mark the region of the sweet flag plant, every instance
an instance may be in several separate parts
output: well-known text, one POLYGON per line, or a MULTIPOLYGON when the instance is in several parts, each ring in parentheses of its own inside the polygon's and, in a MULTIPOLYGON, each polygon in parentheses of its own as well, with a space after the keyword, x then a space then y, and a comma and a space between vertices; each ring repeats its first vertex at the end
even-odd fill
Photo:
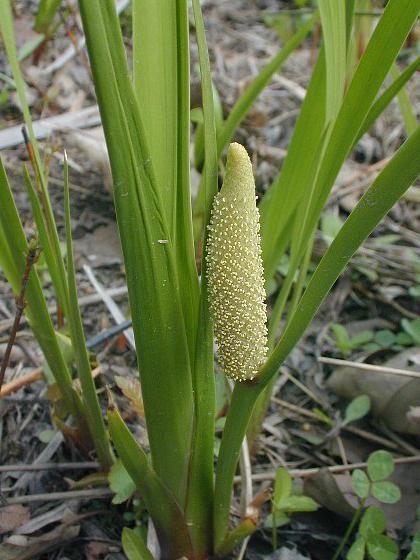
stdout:
MULTIPOLYGON (((256 426, 269 396, 269 388, 284 361, 300 339, 331 288, 359 246, 416 179, 420 170, 420 129, 414 129, 360 199, 312 274, 308 274, 313 240, 321 214, 340 169, 355 144, 420 65, 414 60, 404 73, 380 91, 419 14, 420 0, 389 0, 357 65, 352 58, 354 1, 318 0, 319 12, 307 22, 245 90, 225 120, 214 117, 215 105, 204 26, 199 0, 192 2, 202 84, 203 168, 198 198, 192 207, 190 192, 190 26, 187 0, 132 0, 133 26, 133 52, 129 66, 114 0, 79 0, 84 33, 113 175, 113 195, 122 246, 150 450, 143 449, 123 420, 110 394, 106 424, 95 392, 79 313, 72 251, 67 172, 66 183, 67 263, 61 255, 48 194, 47 179, 32 130, 22 77, 17 62, 10 0, 0 0, 0 25, 37 162, 36 186, 25 172, 35 218, 58 300, 62 303, 65 324, 69 325, 75 368, 82 384, 74 384, 48 312, 36 269, 26 295, 30 321, 68 410, 89 444, 95 448, 105 470, 118 459, 129 474, 156 529, 162 559, 203 559, 226 555, 257 527, 255 515, 232 523, 230 512, 233 484, 242 442, 250 424, 256 426), (302 42, 319 18, 323 32, 322 43, 282 169, 257 209, 252 167, 244 146, 230 144, 222 189, 218 191, 218 166, 237 128, 266 84, 288 56, 302 42), (221 369, 235 381, 217 459, 214 454, 215 432, 214 335, 217 341, 221 369), (284 253, 289 253, 289 271, 281 287, 272 294, 275 302, 267 324, 265 292, 284 253)), ((27 245, 4 169, 0 166, 0 266, 18 294, 27 245)), ((123 547, 130 560, 153 558, 139 532, 126 528, 123 533, 123 547)))

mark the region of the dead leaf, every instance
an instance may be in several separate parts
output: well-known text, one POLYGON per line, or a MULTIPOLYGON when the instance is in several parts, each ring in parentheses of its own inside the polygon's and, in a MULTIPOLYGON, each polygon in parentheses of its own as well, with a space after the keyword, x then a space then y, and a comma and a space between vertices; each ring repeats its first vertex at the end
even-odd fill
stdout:
POLYGON ((351 480, 349 475, 338 475, 341 477, 333 476, 327 469, 322 469, 319 473, 314 476, 309 478, 304 481, 304 494, 311 497, 321 505, 331 511, 348 519, 352 519, 355 509, 346 498, 345 494, 351 498, 351 480), (340 485, 337 483, 339 479, 340 485))
POLYGON ((21 505, 12 505, 4 507, 0 511, 0 534, 3 534, 13 530, 19 527, 25 523, 30 520, 30 514, 29 510, 25 507, 21 505))
POLYGON ((103 557, 110 552, 110 545, 102 542, 97 542, 93 541, 88 544, 85 548, 86 560, 99 560, 103 557))
POLYGON ((129 377, 115 376, 114 378, 116 383, 125 396, 129 399, 132 410, 138 415, 142 417, 144 416, 144 409, 141 394, 140 382, 135 377, 129 377))
MULTIPOLYGON (((400 432, 416 435, 420 435, 420 425, 418 421, 413 421, 410 412, 410 408, 420 406, 420 379, 385 373, 373 373, 367 370, 353 368, 349 366, 336 368, 327 382, 327 387, 339 395, 350 400, 361 394, 368 394, 371 399, 373 415, 381 420, 391 429, 400 432)), ((420 371, 420 367, 417 361, 420 355, 420 349, 410 348, 393 357, 383 365, 388 367, 416 371, 420 371)))

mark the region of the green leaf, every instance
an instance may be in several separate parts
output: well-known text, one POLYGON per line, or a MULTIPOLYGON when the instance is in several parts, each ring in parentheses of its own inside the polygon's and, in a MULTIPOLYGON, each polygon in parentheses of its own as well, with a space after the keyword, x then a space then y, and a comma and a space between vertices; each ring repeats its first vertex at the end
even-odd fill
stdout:
POLYGON ((280 505, 286 498, 290 496, 292 489, 292 479, 286 468, 279 467, 276 472, 273 501, 275 507, 280 508, 280 505))
MULTIPOLYGON (((401 113, 407 135, 409 135, 413 133, 417 126, 417 122, 416 115, 411 104, 411 102, 405 87, 402 87, 397 95, 401 113)), ((397 65, 395 61, 391 68, 391 74, 394 79, 398 79, 400 73, 397 65)))
POLYGON ((322 215, 321 220, 321 230, 324 240, 329 246, 336 235, 337 235, 343 224, 343 222, 339 216, 331 212, 327 212, 322 215))
POLYGON ((335 337, 337 346, 342 354, 348 354, 351 348, 351 344, 349 335, 347 329, 343 325, 337 324, 332 324, 330 327, 335 337))
POLYGON ((178 558, 191 553, 191 544, 184 516, 172 493, 165 485, 150 465, 146 455, 125 424, 115 406, 111 403, 108 409, 108 418, 111 435, 117 451, 122 463, 135 484, 153 520, 162 550, 162 554, 172 558, 178 558))
POLYGON ((356 349, 371 341, 374 337, 374 333, 371 331, 362 331, 362 332, 356 335, 350 339, 350 341, 352 349, 356 349))
POLYGON ((71 225, 68 166, 67 158, 65 154, 64 165, 64 205, 67 248, 67 274, 68 296, 68 321, 71 339, 80 382, 82 390, 82 399, 85 406, 86 416, 91 436, 102 467, 106 470, 110 468, 114 460, 107 431, 105 427, 93 377, 84 333, 81 314, 78 302, 78 296, 76 280, 76 272, 73 254, 73 246, 71 225))
POLYGON ((334 120, 340 108, 344 92, 344 87, 346 71, 346 13, 345 2, 338 2, 335 0, 318 0, 321 18, 325 48, 326 60, 326 79, 327 83, 326 98, 326 122, 334 120))
POLYGON ((372 495, 379 501, 383 503, 392 504, 397 503, 401 498, 401 491, 397 485, 389 481, 377 481, 372 484, 372 495))
POLYGON ((35 21, 34 29, 39 33, 43 33, 47 32, 50 26, 61 3, 61 0, 41 0, 39 4, 37 15, 35 21))
POLYGON ((370 397, 364 394, 358 396, 350 402, 345 411, 343 423, 346 425, 359 419, 365 416, 369 412, 371 404, 370 397))
MULTIPOLYGON (((146 420, 154 469, 183 504, 185 503, 194 419, 192 368, 196 332, 191 325, 193 314, 195 326, 196 315, 190 306, 199 288, 193 256, 187 259, 179 259, 183 241, 187 245, 186 237, 173 236, 172 221, 168 219, 169 203, 163 192, 167 188, 157 181, 155 163, 151 157, 136 93, 131 82, 120 26, 113 0, 80 0, 79 4, 100 111, 112 169, 116 212, 123 252, 146 420), (194 278, 185 279, 184 274, 187 263, 194 278)), ((179 23, 179 58, 177 63, 181 64, 185 76, 185 17, 186 1, 175 4, 171 2, 159 3, 159 8, 167 7, 168 13, 156 25, 168 26, 168 41, 174 42, 174 19, 179 23)), ((186 188, 186 163, 183 158, 177 173, 177 184, 186 188)), ((173 150, 180 149, 185 156, 185 126, 179 131, 181 146, 171 146, 167 157, 172 160, 173 150)), ((180 203, 175 206, 183 216, 177 224, 187 224, 184 205, 180 203)), ((184 191, 171 192, 169 199, 188 196, 184 191)), ((177 78, 176 87, 185 89, 184 79, 177 78)), ((175 84, 170 84, 165 94, 171 98, 175 84)), ((154 3, 148 2, 148 11, 153 10, 154 3)), ((165 129, 155 131, 165 137, 165 129)), ((186 122, 189 127, 189 105, 186 122)), ((168 133, 174 141, 172 128, 168 133)), ((184 107, 187 98, 181 96, 184 107)), ((193 254, 192 240, 189 248, 193 254)), ((172 52, 169 60, 175 60, 172 52)))
POLYGON ((134 492, 136 488, 135 484, 120 460, 117 460, 112 466, 108 475, 108 479, 111 490, 115 493, 115 495, 112 500, 112 504, 120 504, 128 500, 134 492))
POLYGON ((386 330, 381 330, 377 332, 376 332, 374 337, 374 341, 378 344, 379 344, 381 348, 387 348, 393 345, 396 341, 396 336, 392 331, 386 330))
MULTIPOLYGON (((204 248, 201 265, 201 289, 199 307, 193 375, 192 379, 194 393, 195 433, 192 443, 192 456, 189 463, 189 489, 186 510, 187 521, 190 525, 193 542, 198 554, 205 555, 212 545, 212 535, 208 528, 212 526, 214 479, 214 468, 215 390, 213 348, 213 330, 208 308, 206 262, 206 252, 204 248)), ((209 58, 202 15, 199 2, 193 1, 193 7, 199 55, 203 108, 204 150, 203 188, 204 198, 204 222, 207 226, 213 197, 217 192, 218 169, 217 164, 217 149, 214 107, 214 101, 209 58)))
POLYGON ((384 535, 376 534, 372 534, 367 542, 367 547, 369 554, 373 560, 396 560, 399 555, 399 549, 397 545, 393 540, 388 537, 384 535))
POLYGON ((199 287, 195 261, 191 211, 189 156, 190 142, 189 133, 190 129, 189 38, 188 5, 186 0, 133 0, 133 90, 141 111, 142 131, 152 164, 160 199, 160 208, 165 216, 169 236, 175 253, 179 292, 182 303, 180 311, 184 316, 191 362, 194 358, 195 344, 195 330, 199 301, 199 287))
POLYGON ((364 560, 365 556, 365 541, 362 537, 358 537, 356 541, 353 543, 348 552, 346 556, 346 560, 364 560))
POLYGON ((373 481, 378 481, 383 480, 391 475, 394 470, 394 461, 392 455, 388 452, 384 450, 379 450, 370 454, 367 461, 367 469, 369 477, 373 481))
MULTIPOLYGON (((71 376, 55 334, 54 328, 36 269, 32 269, 30 275, 25 295, 27 303, 25 313, 62 394, 66 402, 66 407, 76 418, 80 427, 86 428, 82 415, 82 404, 72 385, 71 376)), ((28 246, 22 224, 17 211, 4 167, 0 158, 0 263, 15 294, 20 293, 21 280, 24 269, 28 246)))
POLYGON ((367 540, 370 534, 381 534, 384 530, 386 526, 386 521, 385 516, 383 512, 380 508, 374 506, 370 506, 364 513, 359 526, 359 531, 363 538, 367 540))
POLYGON ((146 546, 143 540, 139 534, 135 530, 124 527, 122 534, 122 544, 124 552, 129 560, 153 560, 153 556, 146 546))
POLYGON ((289 513, 304 512, 312 512, 317 510, 319 506, 312 498, 305 496, 292 495, 286 498, 278 503, 280 509, 285 511, 289 513))
POLYGON ((412 542, 411 549, 413 553, 420 556, 420 531, 417 531, 414 536, 412 542))
MULTIPOLYGON (((290 523, 291 520, 289 516, 285 513, 279 510, 280 511, 276 511, 274 516, 275 522, 275 526, 277 527, 281 527, 290 523)), ((273 514, 268 514, 264 521, 264 527, 268 528, 272 528, 273 526, 273 514)))
POLYGON ((418 344, 420 344, 420 319, 409 320, 407 319, 402 319, 401 324, 401 325, 407 334, 411 336, 414 341, 418 344))
POLYGON ((418 69, 420 66, 420 56, 419 56, 410 64, 409 64, 396 80, 381 94, 371 107, 358 133, 356 141, 362 137, 364 133, 368 131, 374 122, 385 109, 395 96, 408 81, 411 77, 418 69))
POLYGON ((362 499, 366 499, 368 497, 369 493, 370 486, 370 482, 366 474, 363 470, 359 469, 355 469, 352 474, 352 487, 357 496, 362 499))

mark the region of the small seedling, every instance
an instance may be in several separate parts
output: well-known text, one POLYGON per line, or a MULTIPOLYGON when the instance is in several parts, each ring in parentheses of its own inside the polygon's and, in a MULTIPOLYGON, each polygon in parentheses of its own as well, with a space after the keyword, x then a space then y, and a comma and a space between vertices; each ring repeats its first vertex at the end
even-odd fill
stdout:
POLYGON ((272 527, 272 538, 273 550, 277 550, 277 534, 276 529, 290 522, 290 516, 295 513, 312 512, 317 510, 318 504, 310 497, 294 493, 291 476, 286 469, 281 467, 277 470, 276 474, 273 498, 272 499, 272 513, 266 518, 265 527, 272 527))
POLYGON ((333 323, 331 326, 331 329, 334 335, 336 344, 343 356, 347 356, 352 350, 358 349, 366 344, 372 340, 374 336, 374 332, 367 330, 359 333, 353 337, 350 336, 347 329, 342 325, 333 323))

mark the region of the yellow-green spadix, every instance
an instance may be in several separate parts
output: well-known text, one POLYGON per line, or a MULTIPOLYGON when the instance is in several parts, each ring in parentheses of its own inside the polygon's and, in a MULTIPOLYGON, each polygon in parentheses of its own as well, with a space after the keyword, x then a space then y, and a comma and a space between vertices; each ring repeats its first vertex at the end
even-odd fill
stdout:
POLYGON ((207 244, 207 269, 209 304, 214 324, 215 337, 218 343, 220 361, 226 375, 238 381, 252 380, 265 360, 267 352, 266 306, 259 229, 259 213, 256 205, 255 186, 251 162, 244 147, 234 142, 228 149, 226 174, 221 190, 215 197, 212 209, 207 244))

